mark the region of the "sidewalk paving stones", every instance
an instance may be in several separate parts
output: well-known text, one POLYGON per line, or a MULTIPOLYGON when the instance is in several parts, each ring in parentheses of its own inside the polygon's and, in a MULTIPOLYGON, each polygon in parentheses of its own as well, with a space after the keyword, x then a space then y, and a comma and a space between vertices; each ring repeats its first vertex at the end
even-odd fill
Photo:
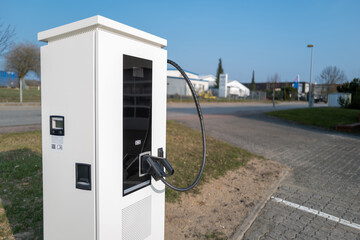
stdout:
MULTIPOLYGON (((207 133, 213 136, 272 160, 277 161, 292 168, 291 172, 273 196, 318 211, 355 224, 360 224, 360 138, 352 135, 340 134, 333 132, 293 124, 257 113, 253 112, 249 114, 239 112, 229 115, 204 116, 207 133)), ((275 201, 271 199, 264 207, 255 221, 245 234, 243 239, 360 239, 360 230, 354 227, 349 227, 322 216, 306 212, 275 201)), ((182 119, 177 117, 179 121, 193 128, 198 128, 196 117, 187 116, 182 119)))

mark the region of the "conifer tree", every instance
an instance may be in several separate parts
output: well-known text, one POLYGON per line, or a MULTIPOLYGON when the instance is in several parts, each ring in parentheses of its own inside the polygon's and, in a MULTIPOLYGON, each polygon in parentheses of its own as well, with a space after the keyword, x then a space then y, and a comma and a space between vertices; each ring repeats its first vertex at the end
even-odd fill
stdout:
POLYGON ((255 91, 256 89, 255 81, 254 70, 253 71, 252 76, 251 87, 251 91, 255 91))
POLYGON ((219 88, 219 82, 220 74, 223 74, 224 72, 222 65, 222 61, 220 57, 219 60, 219 62, 217 71, 216 76, 216 87, 219 88))

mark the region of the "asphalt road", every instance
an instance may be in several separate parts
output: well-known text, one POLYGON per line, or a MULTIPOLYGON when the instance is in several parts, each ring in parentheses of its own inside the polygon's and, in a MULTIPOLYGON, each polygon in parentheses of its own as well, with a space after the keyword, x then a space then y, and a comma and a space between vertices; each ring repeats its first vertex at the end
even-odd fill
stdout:
MULTIPOLYGON (((298 108, 303 108, 307 106, 307 103, 299 102, 294 102, 290 103, 277 104, 274 109, 273 104, 259 103, 201 103, 202 111, 204 115, 213 115, 211 114, 220 115, 232 114, 235 112, 240 112, 244 114, 262 113, 270 111, 291 109, 298 108)), ((191 103, 168 103, 167 113, 168 117, 180 116, 186 114, 195 114, 196 110, 195 105, 191 103)), ((316 104, 315 107, 323 107, 328 105, 322 104, 316 104)))
POLYGON ((0 106, 0 127, 15 126, 25 125, 40 124, 41 122, 41 110, 40 106, 0 106))
MULTIPOLYGON (((272 106, 255 105, 249 106, 233 106, 228 108, 203 106, 203 109, 207 134, 288 166, 292 169, 285 180, 262 210, 245 234, 244 239, 360 239, 360 138, 356 136, 338 133, 295 124, 264 115, 263 112, 272 110, 272 106)), ((168 108, 168 118, 181 122, 195 129, 199 129, 198 119, 191 106, 176 106, 168 108)), ((306 105, 286 104, 276 107, 280 109, 306 107, 306 105)))
MULTIPOLYGON (((41 123, 41 106, 0 106, 0 127, 11 126, 16 126, 37 124, 41 123)), ((243 104, 221 103, 215 105, 212 104, 202 103, 204 114, 228 114, 239 110, 247 112, 261 112, 274 110, 271 104, 257 104, 247 103, 243 104)), ((191 114, 196 113, 196 111, 192 104, 186 103, 182 104, 176 103, 168 103, 168 116, 173 116, 187 114, 191 114)), ((275 109, 285 109, 303 107, 307 105, 303 103, 299 104, 295 103, 293 104, 285 104, 277 105, 275 109)))

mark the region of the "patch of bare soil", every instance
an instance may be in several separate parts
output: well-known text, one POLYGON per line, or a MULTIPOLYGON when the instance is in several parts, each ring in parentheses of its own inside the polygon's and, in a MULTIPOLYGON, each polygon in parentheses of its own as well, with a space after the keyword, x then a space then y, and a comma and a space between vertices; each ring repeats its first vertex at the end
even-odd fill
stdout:
POLYGON ((259 159, 252 159, 243 167, 233 171, 229 171, 226 175, 203 185, 200 194, 183 194, 180 201, 175 203, 166 203, 165 239, 169 240, 178 239, 228 239, 233 235, 238 227, 242 225, 244 221, 250 214, 252 210, 258 203, 266 198, 266 194, 283 173, 285 167, 279 164, 269 160, 259 159))
POLYGON ((5 210, 2 206, 2 201, 0 198, 0 240, 14 240, 15 238, 13 237, 9 222, 8 221, 5 210))

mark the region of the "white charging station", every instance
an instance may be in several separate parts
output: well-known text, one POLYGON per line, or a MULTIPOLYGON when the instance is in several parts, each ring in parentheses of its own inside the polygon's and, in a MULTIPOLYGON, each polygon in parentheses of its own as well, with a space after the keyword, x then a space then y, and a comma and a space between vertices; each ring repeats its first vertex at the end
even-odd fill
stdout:
POLYGON ((164 220, 165 188, 163 183, 140 171, 141 153, 162 157, 166 148, 166 88, 167 51, 163 49, 167 44, 166 40, 100 16, 90 18, 38 33, 38 39, 48 44, 41 47, 42 113, 43 183, 44 217, 44 239, 74 239, 78 240, 107 239, 164 239, 164 220))

